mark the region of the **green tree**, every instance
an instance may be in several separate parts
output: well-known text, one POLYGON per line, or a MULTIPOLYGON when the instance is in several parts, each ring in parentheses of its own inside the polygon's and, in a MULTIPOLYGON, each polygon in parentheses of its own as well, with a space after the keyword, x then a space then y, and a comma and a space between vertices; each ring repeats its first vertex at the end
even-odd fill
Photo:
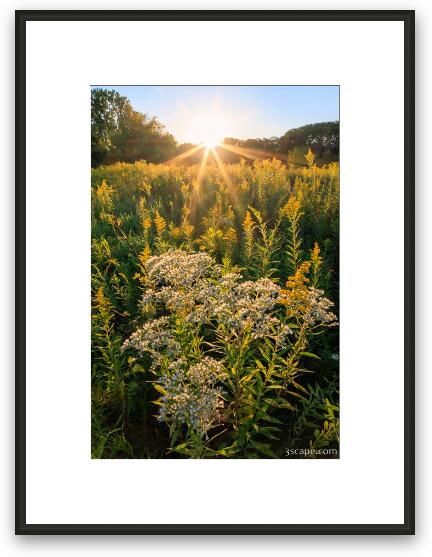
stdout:
POLYGON ((150 162, 161 162, 173 155, 176 149, 176 142, 173 136, 165 131, 164 126, 155 118, 134 110, 128 99, 115 91, 96 88, 91 91, 91 160, 93 168, 102 164, 110 164, 118 161, 133 162, 142 158, 150 162))
POLYGON ((112 137, 118 128, 123 115, 128 109, 132 109, 129 102, 126 97, 122 97, 118 92, 99 89, 93 89, 91 92, 91 145, 92 167, 100 165, 104 162, 109 151, 113 149, 112 137))

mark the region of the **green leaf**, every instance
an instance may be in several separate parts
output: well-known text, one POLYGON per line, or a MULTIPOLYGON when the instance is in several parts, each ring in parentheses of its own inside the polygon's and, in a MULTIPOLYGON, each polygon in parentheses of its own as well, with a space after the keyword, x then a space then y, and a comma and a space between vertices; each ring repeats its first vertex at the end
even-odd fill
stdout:
POLYGON ((288 401, 284 400, 280 405, 281 408, 285 408, 295 412, 297 409, 291 404, 288 401))
POLYGON ((263 399, 265 403, 269 404, 269 405, 274 407, 275 405, 277 408, 278 404, 277 401, 274 399, 269 398, 265 398, 263 399))
POLYGON ((156 383, 153 383, 153 385, 156 390, 156 391, 165 396, 168 395, 167 391, 160 385, 156 383))
POLYGON ((258 418, 271 423, 279 424, 283 424, 283 422, 278 419, 271 416, 263 412, 261 412, 258 414, 258 418))
POLYGON ((259 443, 251 439, 248 444, 249 445, 257 450, 263 454, 272 458, 278 458, 276 454, 271 450, 269 445, 267 444, 259 443))
POLYGON ((301 395, 301 394, 294 391, 292 391, 288 390, 287 392, 293 396, 303 401, 307 401, 308 399, 301 395))
POLYGON ((310 352, 300 352, 299 354, 302 356, 308 357, 316 359, 321 359, 320 357, 310 352))
POLYGON ((259 433, 264 436, 274 440, 278 440, 278 437, 277 437, 271 432, 276 431, 281 431, 280 428, 272 427, 262 427, 264 428, 260 428, 259 433))

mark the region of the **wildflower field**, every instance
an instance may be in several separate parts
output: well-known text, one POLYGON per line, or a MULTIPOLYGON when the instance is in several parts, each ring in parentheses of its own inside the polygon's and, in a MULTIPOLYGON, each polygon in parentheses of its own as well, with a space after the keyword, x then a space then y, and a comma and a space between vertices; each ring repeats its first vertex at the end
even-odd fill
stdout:
POLYGON ((339 163, 317 166, 310 149, 303 167, 294 168, 275 158, 228 165, 220 161, 187 165, 180 160, 167 164, 117 163, 92 169, 92 381, 92 458, 337 458, 339 445, 338 266, 339 242, 339 163))

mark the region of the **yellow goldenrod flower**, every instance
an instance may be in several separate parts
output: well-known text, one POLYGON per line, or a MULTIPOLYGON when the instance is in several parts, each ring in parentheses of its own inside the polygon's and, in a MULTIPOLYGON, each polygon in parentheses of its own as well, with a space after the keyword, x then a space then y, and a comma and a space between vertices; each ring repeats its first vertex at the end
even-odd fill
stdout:
POLYGON ((164 218, 160 215, 158 210, 156 209, 154 218, 154 222, 156 227, 157 235, 160 236, 162 235, 166 228, 166 222, 164 218))

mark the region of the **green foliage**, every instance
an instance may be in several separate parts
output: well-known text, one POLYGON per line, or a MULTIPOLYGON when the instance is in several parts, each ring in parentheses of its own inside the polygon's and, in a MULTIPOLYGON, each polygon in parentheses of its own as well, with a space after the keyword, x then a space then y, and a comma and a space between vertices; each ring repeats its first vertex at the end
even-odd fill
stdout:
POLYGON ((305 156, 311 148, 316 158, 316 162, 321 166, 339 160, 339 121, 335 122, 326 122, 310 124, 289 130, 285 134, 280 137, 262 138, 242 140, 234 138, 225 138, 224 143, 231 145, 237 148, 241 148, 251 153, 255 153, 258 159, 260 153, 268 155, 273 153, 275 156, 282 157, 292 168, 305 167, 305 156))
POLYGON ((305 454, 306 458, 315 458, 316 453, 323 449, 332 449, 332 451, 327 451, 327 454, 338 456, 339 442, 339 404, 333 400, 338 400, 338 392, 335 380, 323 382, 323 387, 319 384, 309 385, 305 396, 301 396, 298 406, 298 414, 291 424, 291 432, 288 450, 300 445, 304 448, 312 449, 305 454))
MULTIPOLYGON (((92 169, 92 458, 284 458, 289 448, 338 448, 338 332, 333 321, 314 321, 316 315, 329 316, 330 298, 338 312, 339 170, 337 163, 318 167, 310 156, 307 166, 297 169, 272 160, 226 165, 209 164, 202 170, 199 165, 136 163, 121 162, 92 169), (198 403, 203 390, 212 394, 213 413, 193 414, 194 420, 176 412, 176 387, 198 403), (166 347, 147 347, 148 329, 152 339, 170 338, 175 348, 171 354, 166 347), (207 271, 197 278, 193 273, 198 260, 207 271), (176 366, 180 384, 175 383, 170 365, 176 366), (167 265, 161 276, 155 274, 155 265, 167 265), (208 313, 195 320, 191 317, 206 307, 208 313), (234 323, 244 317, 243 326, 236 329, 234 323)), ((106 145, 115 138, 109 118, 95 124, 107 126, 106 145)), ((108 104, 122 104, 118 98, 101 99, 108 104)))
POLYGON ((277 273, 276 265, 280 262, 276 259, 278 250, 278 246, 280 242, 280 238, 278 234, 280 223, 280 219, 277 219, 270 230, 268 226, 264 221, 260 211, 250 206, 250 209, 254 216, 257 224, 258 236, 255 248, 256 270, 257 276, 270 278, 277 273))
POLYGON ((165 132, 164 127, 155 117, 151 118, 133 109, 128 99, 115 91, 96 88, 91 90, 91 140, 92 168, 107 163, 112 163, 117 161, 132 162, 143 159, 154 162, 159 162, 171 157, 176 150, 177 144, 172 135, 165 132))

